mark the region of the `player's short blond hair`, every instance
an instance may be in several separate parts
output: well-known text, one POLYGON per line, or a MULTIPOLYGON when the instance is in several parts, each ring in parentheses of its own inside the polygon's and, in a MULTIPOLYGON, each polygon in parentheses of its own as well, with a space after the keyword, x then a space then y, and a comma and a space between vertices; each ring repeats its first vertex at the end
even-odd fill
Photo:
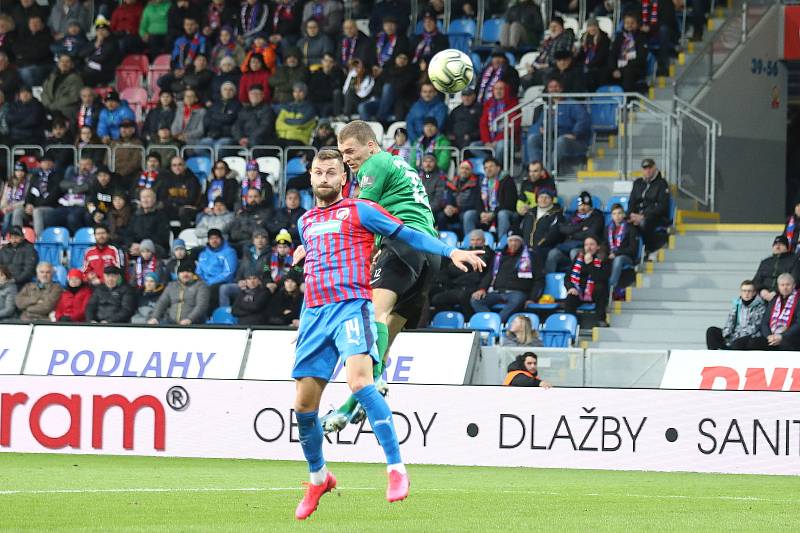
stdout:
POLYGON ((338 150, 328 149, 321 150, 315 155, 314 160, 322 161, 333 160, 337 160, 342 169, 345 167, 342 155, 338 150))
POLYGON ((353 138, 358 142, 365 145, 370 141, 376 144, 380 144, 373 130, 367 122, 360 120, 355 120, 344 126, 340 131, 338 135, 338 140, 340 143, 348 139, 353 138))

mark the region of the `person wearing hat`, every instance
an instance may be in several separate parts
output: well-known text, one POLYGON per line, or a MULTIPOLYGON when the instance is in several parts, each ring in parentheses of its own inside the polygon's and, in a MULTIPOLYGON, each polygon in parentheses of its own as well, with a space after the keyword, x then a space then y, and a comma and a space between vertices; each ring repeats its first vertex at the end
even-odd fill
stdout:
POLYGON ((60 183, 63 178, 63 174, 55 168, 55 164, 52 157, 46 152, 39 162, 39 166, 31 172, 31 181, 25 200, 24 213, 32 217, 34 229, 37 235, 41 235, 46 226, 53 225, 48 223, 47 218, 52 211, 59 205, 60 193, 60 183))
POLYGON ((587 91, 586 75, 581 67, 577 65, 571 50, 559 50, 554 53, 555 65, 549 75, 557 76, 562 80, 564 92, 571 93, 581 93, 587 91))
POLYGON ((293 258, 293 244, 292 237, 286 229, 281 229, 276 235, 273 245, 270 259, 269 268, 270 277, 272 282, 278 283, 292 270, 293 258))
POLYGON ((521 233, 529 249, 544 262, 552 249, 562 241, 562 237, 559 228, 563 220, 563 208, 554 202, 556 195, 555 190, 544 186, 534 190, 537 194, 535 207, 528 209, 525 213, 520 223, 521 233))
POLYGON ((145 273, 143 286, 137 292, 137 304, 135 313, 131 319, 131 323, 138 324, 145 324, 155 308, 158 300, 164 292, 165 287, 159 274, 154 272, 145 273))
POLYGON ((127 101, 120 101, 120 96, 114 89, 106 95, 104 103, 105 107, 100 113, 97 128, 97 132, 104 144, 110 144, 111 141, 119 139, 120 135, 120 125, 125 121, 136 121, 135 114, 128 105, 127 101))
POLYGON ((425 117, 423 121, 423 131, 422 136, 415 140, 412 139, 413 145, 411 150, 409 159, 411 166, 417 170, 421 169, 423 161, 424 155, 432 155, 434 158, 439 171, 446 172, 449 167, 452 152, 449 140, 440 131, 435 117, 425 117))
POLYGON ((510 95, 516 95, 519 89, 520 79, 517 70, 508 63, 508 59, 504 50, 497 48, 491 52, 491 58, 489 63, 482 72, 480 78, 477 83, 477 89, 478 101, 484 103, 492 97, 494 85, 499 81, 503 81, 507 85, 507 89, 510 95))
POLYGON ((608 327, 606 320, 606 311, 608 303, 609 291, 608 282, 611 268, 606 253, 600 246, 601 241, 599 237, 591 235, 584 239, 582 250, 578 252, 567 275, 564 279, 564 284, 567 290, 567 296, 564 303, 564 309, 566 313, 575 315, 579 306, 586 304, 594 304, 598 327, 608 327))
POLYGON ((4 245, 0 247, 0 264, 4 265, 9 269, 11 280, 20 288, 34 277, 36 265, 38 261, 38 254, 33 244, 29 242, 25 239, 23 230, 21 226, 13 225, 8 232, 8 242, 4 245))
POLYGON ((122 57, 120 53, 118 40, 111 31, 110 22, 100 14, 95 23, 96 36, 94 42, 80 53, 85 62, 84 67, 80 70, 81 77, 86 85, 93 87, 109 83, 114 79, 116 66, 120 63, 122 57))
POLYGON ((22 226, 24 219, 25 209, 24 211, 25 200, 30 184, 27 168, 21 161, 17 161, 14 165, 11 175, 0 190, 0 216, 2 216, 2 235, 6 235, 12 226, 22 226))
POLYGON ((772 255, 761 261, 759 265, 753 280, 756 289, 763 300, 770 303, 775 296, 778 284, 777 280, 779 275, 785 273, 791 273, 795 275, 795 279, 800 279, 800 264, 797 260, 796 255, 789 251, 789 242, 786 236, 782 234, 775 237, 772 244, 772 255))
POLYGON ((53 282, 53 266, 47 262, 39 262, 36 267, 36 279, 24 285, 15 297, 15 304, 20 313, 20 319, 24 321, 49 321, 51 314, 54 310, 63 289, 58 283, 53 282))
MULTIPOLYGON (((493 86, 490 97, 483 104, 481 117, 479 123, 481 144, 494 148, 494 157, 501 159, 505 157, 506 141, 503 121, 496 120, 507 111, 518 105, 518 98, 511 92, 509 86, 499 79, 493 86)), ((520 137, 521 114, 516 113, 509 117, 510 126, 513 130, 514 139, 520 137)))
MULTIPOLYGON (((245 55, 245 51, 241 44, 239 44, 234 30, 235 20, 228 22, 223 18, 222 25, 218 30, 218 36, 215 44, 211 50, 209 58, 209 64, 212 71, 219 73, 222 69, 222 61, 226 58, 230 58, 236 66, 244 64, 245 55)), ((209 15, 217 9, 228 10, 229 7, 224 0, 216 0, 209 6, 209 15)), ((238 14, 233 12, 234 20, 238 14)))
POLYGON ((157 257, 155 243, 149 239, 144 239, 139 243, 138 252, 138 256, 132 257, 131 260, 128 275, 128 279, 131 285, 136 289, 140 289, 144 286, 145 276, 149 273, 155 273, 160 279, 165 277, 165 268, 163 262, 157 257))
POLYGON ((23 83, 28 87, 39 86, 52 69, 53 57, 49 48, 53 41, 50 31, 46 28, 42 14, 34 12, 23 20, 18 20, 15 37, 11 44, 11 50, 18 73, 23 83))
POLYGON ((228 241, 229 235, 229 231, 234 219, 234 213, 227 208, 224 198, 218 195, 212 202, 212 208, 206 213, 199 215, 199 219, 195 227, 198 243, 202 246, 206 244, 209 230, 216 229, 220 231, 224 239, 228 241))
POLYGON ((581 44, 574 61, 578 65, 582 68, 589 90, 594 91, 600 86, 607 82, 609 73, 608 65, 610 50, 610 38, 599 26, 597 18, 591 17, 586 21, 586 30, 581 38, 581 44))
POLYGON ((305 83, 308 79, 308 72, 305 66, 302 62, 302 55, 299 49, 295 47, 290 47, 285 51, 283 64, 276 68, 273 75, 269 79, 269 86, 273 91, 272 102, 276 104, 288 104, 294 100, 293 92, 295 84, 299 82, 305 83))
POLYGON ((380 9, 373 10, 377 13, 383 12, 382 23, 382 31, 376 31, 371 33, 372 37, 372 49, 376 51, 375 58, 375 63, 372 70, 373 77, 380 76, 381 70, 392 64, 397 54, 402 53, 408 53, 410 49, 409 42, 403 31, 399 27, 399 18, 390 13, 385 13, 383 4, 380 9))
POLYGON ((410 51, 412 64, 419 65, 423 64, 427 65, 432 57, 441 51, 450 48, 448 37, 438 29, 436 14, 430 10, 425 10, 422 15, 422 33, 415 36, 411 43, 410 51))
POLYGON ((158 300, 148 319, 148 324, 156 324, 160 323, 184 325, 199 324, 205 323, 211 309, 209 305, 210 299, 210 292, 208 286, 194 273, 194 265, 192 261, 182 260, 177 267, 177 279, 168 284, 163 294, 158 300))
POLYGON ((263 273, 256 268, 250 265, 243 273, 242 288, 238 293, 231 307, 232 314, 238 318, 238 323, 244 325, 263 325, 267 324, 267 317, 268 305, 273 293, 263 284, 263 273))
POLYGON ((191 263, 193 272, 195 268, 195 261, 189 254, 186 243, 183 239, 175 239, 172 243, 170 259, 165 264, 166 275, 163 280, 163 282, 173 281, 177 279, 178 269, 182 263, 191 263))
POLYGON ((761 323, 767 308, 766 304, 757 293, 755 286, 751 280, 744 280, 740 285, 740 296, 734 300, 733 305, 729 313, 724 328, 710 326, 706 332, 706 343, 709 350, 731 349, 736 350, 747 350, 750 338, 761 336, 761 323))
POLYGON ((460 149, 473 143, 480 140, 480 128, 483 109, 481 104, 477 100, 476 92, 473 87, 468 87, 461 92, 461 104, 451 111, 447 119, 445 130, 447 136, 451 143, 460 149))
POLYGON ((566 272, 574 258, 584 246, 585 239, 591 236, 601 243, 605 224, 605 217, 603 212, 593 206, 592 195, 586 191, 582 191, 577 199, 577 211, 569 218, 562 219, 558 226, 561 242, 548 252, 545 267, 546 273, 561 272, 566 272))
POLYGON ((670 199, 671 197, 669 187, 666 181, 662 176, 653 159, 645 158, 641 164, 643 176, 634 181, 630 195, 627 212, 631 223, 638 227, 645 246, 645 254, 649 256, 647 260, 654 260, 654 253, 665 245, 668 239, 668 228, 671 223, 670 199))
POLYGON ((276 120, 275 128, 277 136, 288 145, 297 144, 306 145, 310 144, 317 122, 317 115, 314 106, 307 100, 308 88, 304 82, 296 82, 293 86, 293 101, 281 107, 276 120))
POLYGON ((267 229, 273 234, 278 235, 282 230, 286 230, 290 235, 293 246, 302 244, 299 233, 299 224, 300 218, 307 212, 301 205, 300 193, 295 188, 286 190, 284 206, 277 209, 273 217, 267 221, 267 229))
POLYGON ((80 91, 83 86, 83 81, 75 69, 73 57, 68 54, 64 53, 58 56, 56 67, 43 83, 43 90, 41 96, 41 100, 46 109, 55 115, 56 113, 68 118, 76 117, 80 102, 80 91))
POLYGON ((46 108, 34 97, 30 86, 24 85, 18 89, 16 100, 9 102, 6 114, 5 121, 8 127, 8 140, 10 145, 34 144, 38 145, 44 143, 44 132, 46 128, 46 108))
POLYGON ((215 227, 207 231, 207 244, 199 254, 196 273, 209 289, 211 309, 215 309, 219 301, 219 289, 221 285, 234 281, 238 265, 238 260, 236 252, 225 240, 221 231, 215 227))
MULTIPOLYGON (((328 147, 335 146, 337 145, 337 138, 330 121, 325 117, 318 122, 317 127, 312 140, 312 145, 318 150, 328 147)), ((331 56, 326 55, 326 59, 331 56)))
POLYGON ((424 82, 420 87, 419 93, 420 97, 411 107, 406 117, 406 128, 408 132, 410 142, 414 142, 423 135, 424 119, 433 116, 440 131, 443 129, 447 118, 448 110, 447 105, 442 101, 441 97, 433 85, 429 82, 424 82))
POLYGON ((541 262, 535 255, 531 254, 520 234, 513 232, 508 238, 506 247, 495 255, 491 264, 487 263, 488 268, 484 271, 478 290, 471 295, 471 304, 474 312, 490 312, 496 305, 502 305, 499 315, 502 323, 506 323, 508 318, 514 313, 522 309, 526 301, 537 301, 544 287, 544 273, 541 267, 541 262))
POLYGON ((68 270, 67 277, 67 284, 61 294, 55 308, 53 317, 56 322, 82 322, 86 321, 85 311, 92 293, 92 288, 88 285, 84 283, 84 278, 82 272, 76 268, 68 270))
POLYGON ((535 47, 539 45, 544 31, 544 23, 539 5, 533 0, 520 0, 506 10, 505 19, 500 32, 500 45, 506 49, 516 49, 521 45, 525 45, 535 47))
POLYGON ((136 294, 133 288, 122 280, 122 271, 118 266, 109 265, 104 268, 104 276, 102 284, 95 286, 86 308, 86 320, 95 323, 106 323, 115 324, 129 323, 132 316, 135 311, 136 301, 136 294))
POLYGON ((121 269, 124 256, 121 250, 110 244, 109 245, 110 234, 107 226, 103 224, 95 224, 94 229, 95 245, 85 249, 82 271, 87 281, 94 286, 102 284, 104 280, 105 267, 111 266, 121 269))
POLYGON ((261 87, 264 92, 264 99, 269 101, 271 97, 271 89, 269 83, 271 76, 271 72, 264 61, 263 55, 252 53, 245 59, 247 68, 242 75, 238 83, 238 96, 240 103, 245 104, 250 100, 248 96, 251 89, 256 86, 261 87))
POLYGON ((114 191, 121 188, 115 181, 113 173, 103 165, 98 168, 94 168, 95 172, 95 179, 91 182, 86 194, 86 200, 85 205, 90 218, 96 223, 102 222, 113 207, 112 198, 114 191))
POLYGON ((292 268, 280 282, 278 288, 270 300, 267 311, 267 323, 271 325, 299 327, 299 321, 300 311, 302 307, 304 295, 300 288, 300 284, 303 283, 303 274, 292 268))
POLYGON ((447 179, 446 188, 445 205, 437 219, 437 225, 440 230, 448 230, 453 231, 461 237, 469 234, 477 227, 478 214, 482 208, 480 183, 480 179, 475 173, 471 161, 466 159, 459 163, 457 172, 454 176, 447 179))
POLYGON ((267 205, 271 206, 274 202, 274 191, 270 182, 268 173, 262 172, 256 160, 252 159, 246 163, 245 174, 239 183, 239 191, 240 195, 236 204, 240 206, 246 205, 248 192, 252 189, 258 192, 265 200, 267 205))
POLYGON ((237 144, 233 136, 232 129, 242 108, 242 104, 238 100, 236 84, 230 81, 226 81, 221 85, 219 98, 206 108, 203 124, 205 135, 198 143, 213 147, 217 152, 223 146, 233 146, 237 144))
POLYGON ((609 52, 610 82, 621 85, 626 92, 639 92, 646 93, 647 88, 648 36, 640 30, 639 17, 637 13, 632 12, 623 14, 623 31, 615 35, 609 52))

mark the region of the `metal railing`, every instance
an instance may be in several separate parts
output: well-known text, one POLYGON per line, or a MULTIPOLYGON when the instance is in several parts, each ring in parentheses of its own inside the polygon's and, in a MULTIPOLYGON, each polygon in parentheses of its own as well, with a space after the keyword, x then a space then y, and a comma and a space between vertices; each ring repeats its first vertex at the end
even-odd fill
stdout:
POLYGON ((674 101, 677 124, 676 140, 677 184, 678 190, 707 208, 710 212, 715 210, 716 158, 716 139, 722 134, 720 122, 682 99, 675 97, 674 101))

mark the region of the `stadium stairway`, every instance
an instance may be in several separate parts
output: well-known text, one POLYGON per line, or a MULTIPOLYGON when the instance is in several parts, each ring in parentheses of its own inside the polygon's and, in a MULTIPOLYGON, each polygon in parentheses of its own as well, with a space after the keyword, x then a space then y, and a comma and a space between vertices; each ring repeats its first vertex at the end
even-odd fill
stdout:
POLYGON ((738 295, 739 282, 753 276, 761 260, 770 254, 771 239, 784 228, 770 225, 753 225, 698 224, 678 226, 680 234, 670 236, 669 246, 659 253, 659 261, 642 264, 637 275, 636 284, 628 288, 625 302, 612 302, 609 308, 610 328, 592 328, 592 342, 587 347, 610 349, 705 349, 705 330, 711 326, 723 326, 732 302, 738 295), (697 231, 684 229, 693 226, 697 231))

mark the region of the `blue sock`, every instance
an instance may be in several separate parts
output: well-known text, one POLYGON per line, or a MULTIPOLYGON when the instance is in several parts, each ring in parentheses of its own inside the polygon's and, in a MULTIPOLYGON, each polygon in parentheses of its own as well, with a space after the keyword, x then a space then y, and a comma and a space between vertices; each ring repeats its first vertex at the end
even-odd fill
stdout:
POLYGON ((400 454, 399 445, 394 426, 391 412, 385 399, 376 389, 374 385, 370 384, 354 394, 365 410, 373 431, 385 453, 388 465, 402 463, 400 454))
POLYGON ((316 472, 322 469, 325 465, 325 463, 322 452, 323 430, 318 417, 318 411, 304 413, 298 412, 294 412, 298 422, 299 434, 299 438, 303 451, 305 457, 309 465, 309 472, 316 472))

